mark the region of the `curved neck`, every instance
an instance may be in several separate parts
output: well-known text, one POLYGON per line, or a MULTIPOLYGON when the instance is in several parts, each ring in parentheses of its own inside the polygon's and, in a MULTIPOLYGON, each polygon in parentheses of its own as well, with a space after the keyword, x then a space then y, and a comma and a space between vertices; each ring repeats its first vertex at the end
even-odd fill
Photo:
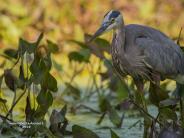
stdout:
POLYGON ((116 38, 117 46, 116 44, 118 51, 120 51, 118 50, 125 51, 125 32, 124 23, 123 23, 117 28, 116 29, 115 34, 116 38))

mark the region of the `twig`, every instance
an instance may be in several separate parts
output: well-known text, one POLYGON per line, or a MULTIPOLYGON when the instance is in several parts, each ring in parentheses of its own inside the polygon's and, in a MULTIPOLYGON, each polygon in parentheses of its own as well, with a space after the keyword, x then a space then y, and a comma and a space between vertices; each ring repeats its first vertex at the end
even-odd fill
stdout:
POLYGON ((184 114, 183 107, 183 103, 181 95, 180 98, 180 114, 181 118, 182 126, 184 126, 184 117, 183 114, 184 116, 183 112, 184 114))
POLYGON ((0 118, 4 119, 2 120, 7 120, 11 122, 15 122, 13 120, 5 117, 6 116, 0 115, 0 118))
POLYGON ((22 93, 11 107, 6 116, 5 118, 6 120, 16 105, 24 95, 26 92, 27 88, 26 87, 23 93, 22 93))
POLYGON ((99 114, 100 114, 100 112, 92 108, 82 104, 80 104, 80 105, 76 107, 76 109, 83 108, 87 109, 94 113, 99 114))
MULTIPOLYGON (((15 89, 14 94, 13 100, 12 103, 12 107, 13 105, 14 104, 16 99, 17 91, 15 89)), ((10 115, 11 113, 11 118, 13 118, 13 113, 12 115, 13 110, 13 108, 11 112, 10 115)))
POLYGON ((179 46, 180 44, 180 39, 182 30, 182 26, 181 28, 178 36, 177 43, 179 46))
POLYGON ((141 112, 145 114, 156 122, 160 125, 163 126, 161 122, 155 118, 147 112, 141 107, 131 99, 130 98, 130 102, 135 105, 135 106, 141 110, 141 112))
POLYGON ((134 127, 140 122, 142 121, 140 120, 137 121, 132 125, 127 129, 130 129, 134 127))
POLYGON ((107 113, 108 112, 104 112, 100 118, 97 122, 96 124, 100 125, 104 118, 107 113))

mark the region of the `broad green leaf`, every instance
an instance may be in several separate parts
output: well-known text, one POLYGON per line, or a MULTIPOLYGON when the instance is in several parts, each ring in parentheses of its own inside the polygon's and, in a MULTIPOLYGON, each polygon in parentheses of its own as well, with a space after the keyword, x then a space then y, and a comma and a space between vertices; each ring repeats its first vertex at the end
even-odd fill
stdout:
POLYGON ((45 77, 44 78, 42 86, 43 84, 44 86, 45 87, 52 91, 52 92, 56 92, 58 90, 57 86, 57 82, 55 78, 49 73, 46 73, 45 77))
POLYGON ((110 129, 111 134, 111 138, 120 138, 114 131, 110 129))
POLYGON ((159 106, 160 101, 162 101, 168 98, 169 98, 169 96, 167 92, 155 85, 151 83, 150 82, 149 94, 149 98, 152 104, 157 105, 155 106, 159 106))
POLYGON ((99 96, 99 107, 102 112, 107 112, 109 116, 110 121, 116 126, 119 127, 121 127, 122 121, 121 117, 120 117, 114 107, 113 108, 109 101, 106 97, 101 96, 100 98, 99 96))
POLYGON ((58 45, 49 40, 47 40, 48 48, 51 53, 55 53, 59 51, 58 45))
POLYGON ((26 116, 26 121, 31 121, 32 113, 31 105, 29 97, 27 95, 26 102, 25 114, 26 116))
POLYGON ((78 45, 82 48, 88 49, 88 47, 85 43, 75 40, 69 40, 69 42, 72 42, 78 45))
POLYGON ((121 118, 118 114, 116 110, 112 107, 109 109, 109 117, 111 121, 115 126, 120 127, 121 127, 122 122, 121 118))
POLYGON ((104 58, 104 52, 110 53, 110 45, 108 41, 104 39, 98 38, 96 38, 93 42, 89 43, 88 42, 89 39, 91 39, 91 35, 85 34, 85 40, 86 44, 89 48, 93 54, 100 58, 104 58))
POLYGON ((36 48, 40 43, 43 38, 44 34, 44 33, 43 32, 41 33, 40 34, 36 42, 35 41, 36 48))
POLYGON ((0 88, 1 90, 2 83, 4 76, 5 75, 1 75, 0 78, 0 88))
POLYGON ((49 71, 51 67, 51 62, 49 58, 49 60, 43 59, 35 58, 33 62, 30 67, 30 70, 33 75, 33 76, 32 78, 34 83, 37 84, 42 83, 40 82, 45 82, 45 80, 44 80, 48 74, 49 71))
POLYGON ((0 97, 0 102, 5 104, 7 101, 7 100, 0 97))
POLYGON ((59 71, 63 71, 63 69, 62 65, 58 63, 53 59, 52 61, 54 68, 58 70, 59 71))
POLYGON ((79 89, 75 87, 68 83, 65 83, 66 87, 64 91, 62 92, 67 94, 73 96, 73 98, 77 100, 78 99, 80 98, 80 93, 81 93, 79 89))
POLYGON ((123 101, 124 99, 128 97, 129 90, 128 87, 124 81, 118 81, 117 89, 116 93, 117 91, 117 98, 120 100, 118 101, 123 101))
POLYGON ((51 106, 53 102, 53 97, 50 91, 49 91, 42 89, 38 95, 37 97, 37 101, 40 106, 47 107, 51 106))
POLYGON ((17 78, 13 75, 12 70, 8 69, 7 68, 4 72, 4 76, 5 82, 7 87, 14 92, 15 91, 17 87, 16 82, 17 84, 17 78))
POLYGON ((39 44, 43 37, 43 33, 41 33, 38 38, 37 41, 32 43, 25 40, 21 38, 19 40, 19 47, 18 51, 21 56, 25 54, 25 52, 28 52, 29 54, 34 53, 39 44))
POLYGON ((66 114, 67 109, 66 104, 61 110, 60 112, 59 112, 55 110, 53 110, 51 115, 50 118, 50 127, 49 127, 51 131, 55 136, 59 137, 63 137, 64 133, 65 135, 66 130, 65 130, 68 124, 68 121, 65 116, 66 114))
POLYGON ((82 62, 84 59, 82 55, 81 55, 77 52, 71 52, 71 54, 70 52, 68 56, 70 61, 75 61, 82 62))
MULTIPOLYGON (((88 62, 89 56, 84 54, 83 52, 82 54, 79 52, 71 52, 71 54, 70 52, 68 56, 70 61, 76 61, 81 63, 82 62, 88 62)), ((87 52, 86 54, 88 54, 87 52)))
POLYGON ((89 61, 90 55, 91 54, 89 49, 81 49, 79 52, 84 58, 85 61, 89 61))
POLYGON ((105 112, 109 110, 111 107, 111 106, 107 98, 103 96, 100 96, 99 99, 99 107, 101 112, 105 112))
POLYGON ((60 114, 63 116, 65 116, 67 111, 67 105, 63 105, 65 106, 61 109, 60 114))
POLYGON ((61 110, 60 112, 59 112, 55 110, 53 110, 51 115, 50 118, 50 123, 53 124, 63 123, 65 121, 65 117, 67 109, 66 104, 61 110))
POLYGON ((92 131, 88 129, 77 125, 73 125, 72 128, 72 130, 73 138, 99 138, 99 136, 92 131))
POLYGON ((102 47, 109 48, 110 44, 107 40, 101 38, 97 38, 96 40, 95 38, 95 42, 98 43, 96 44, 100 46, 98 47, 102 47))
POLYGON ((13 49, 7 49, 4 51, 4 55, 5 54, 10 57, 13 58, 17 59, 18 58, 18 54, 17 50, 13 49))
POLYGON ((22 65, 21 64, 19 70, 20 74, 19 72, 19 78, 17 84, 18 86, 16 87, 23 89, 24 89, 26 81, 26 79, 24 75, 24 70, 22 65))
POLYGON ((33 52, 35 48, 34 44, 30 43, 27 41, 21 38, 19 40, 19 47, 18 52, 20 55, 20 56, 24 55, 26 51, 30 51, 28 52, 31 53, 33 52))
POLYGON ((160 111, 160 117, 161 115, 163 119, 166 120, 170 119, 174 121, 178 120, 177 119, 177 115, 175 111, 169 108, 161 108, 160 111))

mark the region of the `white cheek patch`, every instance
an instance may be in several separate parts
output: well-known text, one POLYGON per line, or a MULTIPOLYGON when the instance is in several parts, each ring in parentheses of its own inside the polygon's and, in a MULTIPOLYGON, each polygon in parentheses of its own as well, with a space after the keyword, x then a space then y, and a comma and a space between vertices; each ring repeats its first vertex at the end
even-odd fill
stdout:
POLYGON ((116 19, 117 24, 118 23, 122 23, 123 19, 123 18, 120 14, 116 19))
POLYGON ((109 25, 107 29, 106 28, 107 31, 112 29, 115 28, 116 24, 117 23, 112 23, 114 24, 109 25))

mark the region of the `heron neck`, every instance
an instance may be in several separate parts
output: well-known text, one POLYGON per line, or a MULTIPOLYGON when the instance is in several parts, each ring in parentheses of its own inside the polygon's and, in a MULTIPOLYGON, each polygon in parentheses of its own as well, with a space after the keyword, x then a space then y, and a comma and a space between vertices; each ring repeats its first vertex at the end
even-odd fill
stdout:
POLYGON ((125 29, 123 23, 121 26, 117 28, 115 33, 116 37, 118 44, 117 42, 117 47, 118 51, 124 51, 125 49, 125 29))

